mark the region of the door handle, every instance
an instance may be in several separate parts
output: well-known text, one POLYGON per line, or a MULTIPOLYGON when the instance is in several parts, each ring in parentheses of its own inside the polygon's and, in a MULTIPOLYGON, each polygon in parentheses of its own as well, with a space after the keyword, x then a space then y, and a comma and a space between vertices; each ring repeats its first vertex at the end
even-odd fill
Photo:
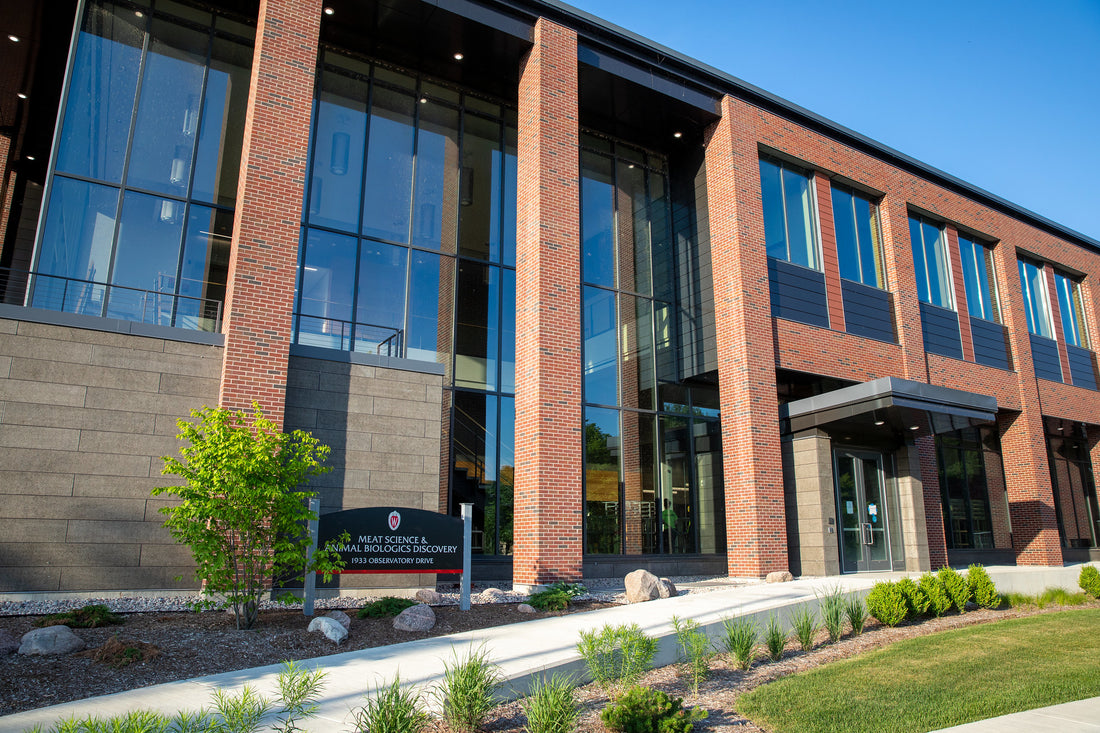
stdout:
POLYGON ((860 523, 862 544, 867 545, 873 545, 873 535, 871 523, 860 523))

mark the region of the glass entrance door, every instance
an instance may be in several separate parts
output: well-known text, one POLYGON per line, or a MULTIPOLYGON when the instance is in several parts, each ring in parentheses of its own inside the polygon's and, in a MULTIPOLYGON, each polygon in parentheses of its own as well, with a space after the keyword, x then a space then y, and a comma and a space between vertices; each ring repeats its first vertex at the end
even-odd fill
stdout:
POLYGON ((879 453, 848 451, 834 452, 835 482, 840 530, 841 567, 843 572, 856 572, 882 570, 891 570, 891 562, 883 456, 879 453))

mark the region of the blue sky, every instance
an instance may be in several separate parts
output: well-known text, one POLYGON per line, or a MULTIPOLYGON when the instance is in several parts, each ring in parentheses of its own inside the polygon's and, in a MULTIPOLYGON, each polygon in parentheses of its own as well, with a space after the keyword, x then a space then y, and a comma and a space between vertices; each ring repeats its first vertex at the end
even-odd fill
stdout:
POLYGON ((1100 0, 924 0, 917 2, 786 0, 680 0, 571 0, 572 5, 724 71, 1021 206, 1096 239, 1100 239, 1100 0))

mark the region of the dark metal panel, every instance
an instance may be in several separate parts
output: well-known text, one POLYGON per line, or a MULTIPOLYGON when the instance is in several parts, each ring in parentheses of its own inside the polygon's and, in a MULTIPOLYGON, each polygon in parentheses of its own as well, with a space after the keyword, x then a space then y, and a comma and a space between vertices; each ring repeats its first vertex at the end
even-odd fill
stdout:
POLYGON ((768 258, 769 286, 772 315, 776 317, 826 328, 829 326, 824 274, 780 260, 768 258))
POLYGON ((885 342, 896 343, 896 335, 892 307, 892 297, 889 292, 851 281, 842 279, 841 285, 844 308, 846 331, 851 334, 885 342))
POLYGON ((719 97, 703 93, 679 83, 672 79, 655 74, 651 69, 643 68, 588 45, 581 43, 578 47, 578 61, 681 101, 713 114, 719 114, 719 97))
POLYGON ((976 363, 1011 371, 1011 364, 1007 350, 1006 332, 1003 326, 994 322, 972 317, 970 321, 976 363))
POLYGON ((1060 360, 1056 341, 1030 334, 1030 338, 1033 366, 1036 377, 1058 382, 1063 382, 1060 360))
POLYGON ((1071 376, 1073 385, 1094 390, 1098 390, 1096 374, 1095 354, 1091 351, 1071 345, 1067 345, 1071 376))
POLYGON ((963 359, 960 330, 957 313, 951 310, 937 307, 921 302, 920 307, 925 352, 932 353, 959 359, 963 359))

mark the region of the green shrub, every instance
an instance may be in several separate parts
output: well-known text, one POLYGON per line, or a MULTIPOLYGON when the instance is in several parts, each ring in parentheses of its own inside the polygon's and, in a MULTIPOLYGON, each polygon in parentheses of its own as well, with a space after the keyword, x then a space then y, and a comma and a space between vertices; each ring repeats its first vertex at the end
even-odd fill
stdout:
POLYGON ((966 609, 966 604, 970 601, 971 595, 969 586, 965 578, 951 567, 943 567, 938 571, 937 576, 941 581, 953 605, 959 613, 964 613, 966 609))
POLYGON ((1057 587, 1049 587, 1035 600, 1039 608, 1045 608, 1052 605, 1065 606, 1071 606, 1080 605, 1088 601, 1088 597, 1083 593, 1073 593, 1063 588, 1057 587))
POLYGON ((789 619, 795 636, 798 640, 802 649, 807 652, 812 649, 819 626, 816 611, 805 605, 801 605, 791 615, 789 619))
POLYGON ((938 618, 951 609, 952 601, 940 578, 931 573, 925 573, 919 578, 918 585, 929 601, 928 611, 938 618))
POLYGON ((124 620, 122 616, 111 612, 107 605, 95 604, 68 611, 49 615, 35 621, 35 625, 41 627, 60 625, 64 625, 74 628, 97 628, 102 626, 123 624, 124 620))
POLYGON ((396 616, 408 608, 419 604, 417 601, 406 598, 387 596, 375 601, 366 604, 357 611, 357 618, 377 618, 392 617, 396 616))
POLYGON ((845 614, 845 598, 840 587, 836 587, 818 596, 820 604, 823 624, 828 634, 830 642, 834 643, 842 637, 845 614))
POLYGON ((777 661, 782 657, 787 641, 788 635, 780 623, 777 616, 770 615, 764 629, 764 644, 772 661, 777 661))
POLYGON ((854 635, 861 635, 868 616, 863 600, 859 595, 851 595, 847 600, 845 606, 845 612, 854 635))
POLYGON ((395 677, 389 685, 376 687, 374 698, 367 697, 362 707, 352 710, 355 733, 420 733, 431 718, 423 706, 420 695, 413 689, 401 689, 399 675, 395 677))
POLYGON ((991 609, 998 608, 1001 604, 1001 598, 992 580, 983 566, 979 564, 971 564, 968 569, 967 576, 967 582, 974 601, 979 607, 991 609))
POLYGON ((1100 599, 1100 571, 1095 566, 1089 565, 1082 566, 1079 576, 1079 586, 1089 595, 1095 599, 1100 599))
POLYGON ((735 659, 740 669, 745 670, 750 668, 755 657, 755 647, 760 633, 757 624, 745 617, 739 617, 735 619, 727 619, 723 620, 724 636, 723 643, 731 658, 735 659))
POLYGON ((549 586, 549 590, 564 591, 571 599, 588 593, 588 589, 583 584, 578 582, 568 583, 564 581, 558 581, 549 586))
POLYGON ((488 654, 484 649, 475 650, 470 649, 464 658, 459 658, 456 654, 451 662, 445 662, 443 678, 434 693, 439 704, 441 717, 453 731, 468 733, 478 730, 495 704, 494 691, 503 681, 498 667, 489 661, 488 654))
POLYGON ((916 619, 928 612, 930 602, 927 596, 922 592, 917 584, 910 578, 906 577, 899 580, 897 584, 905 599, 907 608, 907 617, 910 619, 916 619))
POLYGON ((582 631, 577 647, 579 654, 585 662, 592 678, 612 698, 620 685, 634 685, 650 667, 657 648, 656 640, 645 635, 637 624, 617 626, 605 625, 598 631, 582 631))
POLYGON ((580 712, 575 697, 575 684, 572 676, 555 674, 550 677, 536 680, 529 695, 521 704, 527 718, 526 733, 572 733, 580 716, 580 712))
POLYGON ((664 692, 635 684, 624 695, 601 712, 601 720, 610 730, 625 733, 687 733, 693 729, 694 721, 705 719, 708 713, 700 708, 682 708, 682 698, 673 698, 664 692))
POLYGON ((526 602, 534 608, 541 611, 557 611, 564 610, 568 607, 571 597, 565 590, 559 589, 550 588, 530 594, 526 602))
POLYGON ((1002 604, 1006 604, 1012 608, 1017 608, 1029 606, 1038 606, 1038 600, 1036 596, 1026 594, 1018 592, 1010 592, 1000 596, 1002 604))
POLYGON ((693 694, 697 696, 699 686, 709 673, 709 663, 713 653, 713 649, 705 633, 700 630, 700 624, 696 621, 688 619, 683 621, 674 615, 672 619, 678 642, 691 678, 691 687, 693 694))
POLYGON ((908 605, 904 594, 895 582, 875 582, 867 597, 866 602, 868 613, 885 626, 893 627, 905 620, 908 614, 908 605))

